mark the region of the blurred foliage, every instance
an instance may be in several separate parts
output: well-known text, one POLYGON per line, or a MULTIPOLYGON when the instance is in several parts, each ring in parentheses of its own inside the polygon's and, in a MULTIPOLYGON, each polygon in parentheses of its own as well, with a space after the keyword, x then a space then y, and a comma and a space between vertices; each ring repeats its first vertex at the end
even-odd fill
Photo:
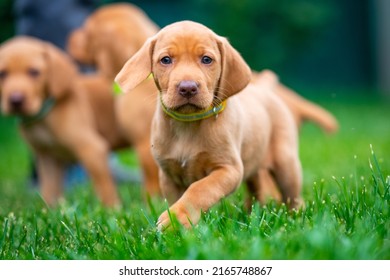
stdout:
MULTIPOLYGON (((151 18, 157 22, 172 22, 186 18, 201 22, 212 28, 216 33, 227 37, 254 69, 267 68, 278 70, 287 59, 304 51, 306 45, 311 43, 312 39, 331 21, 335 14, 334 1, 320 0, 235 0, 186 0, 182 1, 172 0, 159 1, 155 0, 143 1, 126 1, 131 2, 146 10, 151 18), (171 13, 160 11, 163 6, 171 13)), ((3 41, 13 35, 14 31, 12 7, 14 0, 0 0, 0 20, 1 24, 0 41, 3 41)), ((119 1, 105 0, 95 1, 102 5, 119 1)))
POLYGON ((293 1, 287 0, 216 0, 212 1, 206 0, 191 0, 202 13, 217 34, 227 36, 248 62, 255 69, 259 67, 275 69, 289 57, 301 52, 317 35, 332 19, 335 15, 335 8, 332 1, 322 0, 297 0, 293 1))
POLYGON ((0 33, 0 42, 2 42, 10 37, 14 34, 14 19, 12 9, 14 0, 0 0, 0 22, 1 26, 0 33))

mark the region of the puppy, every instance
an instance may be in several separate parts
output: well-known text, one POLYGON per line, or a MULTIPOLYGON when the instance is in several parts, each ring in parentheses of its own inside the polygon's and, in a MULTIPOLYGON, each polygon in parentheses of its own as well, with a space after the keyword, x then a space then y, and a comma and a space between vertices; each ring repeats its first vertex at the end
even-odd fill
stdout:
POLYGON ((54 205, 62 193, 63 176, 66 165, 75 161, 81 162, 89 174, 99 198, 107 206, 117 205, 120 201, 108 165, 108 154, 110 150, 128 146, 127 142, 116 123, 114 111, 114 100, 111 91, 111 83, 104 78, 98 77, 80 77, 74 64, 67 55, 53 45, 31 37, 17 37, 6 42, 0 46, 0 80, 1 110, 6 115, 17 115, 21 121, 20 127, 22 134, 36 156, 38 172, 42 197, 50 205, 54 205))
POLYGON ((113 80, 126 61, 141 47, 148 37, 155 35, 159 29, 157 25, 149 19, 147 15, 142 10, 135 6, 130 4, 121 3, 102 6, 90 15, 81 28, 74 30, 69 37, 67 47, 68 52, 80 63, 90 65, 94 65, 101 74, 113 80))
MULTIPOLYGON (((120 70, 125 62, 141 47, 148 37, 157 33, 158 27, 138 8, 129 4, 112 4, 101 7, 89 16, 82 27, 76 30, 70 35, 67 48, 72 57, 81 63, 95 66, 100 74, 113 81, 115 76, 120 70)), ((118 95, 115 112, 118 123, 126 138, 135 150, 138 157, 143 175, 143 183, 148 194, 153 195, 160 194, 158 178, 158 169, 150 150, 150 130, 156 102, 156 88, 153 79, 147 79, 136 88, 129 95, 118 95)))
POLYGON ((159 100, 152 126, 152 152, 160 168, 160 184, 164 194, 172 204, 169 209, 161 214, 157 223, 159 228, 167 228, 170 224, 169 212, 174 213, 180 223, 187 227, 199 222, 201 211, 206 211, 224 197, 235 191, 243 180, 256 198, 261 191, 260 174, 262 169, 268 169, 274 177, 281 193, 283 201, 291 208, 298 207, 301 202, 300 194, 302 177, 298 151, 297 131, 291 114, 281 100, 266 87, 250 85, 252 74, 248 66, 239 54, 227 41, 203 25, 189 21, 183 21, 165 27, 155 36, 150 38, 143 46, 124 66, 115 79, 127 93, 152 73, 159 91, 159 100))

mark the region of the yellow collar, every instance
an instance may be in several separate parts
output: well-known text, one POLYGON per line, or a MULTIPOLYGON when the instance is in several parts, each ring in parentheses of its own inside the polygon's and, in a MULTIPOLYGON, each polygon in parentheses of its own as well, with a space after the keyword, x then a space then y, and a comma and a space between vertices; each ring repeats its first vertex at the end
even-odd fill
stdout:
POLYGON ((162 108, 165 113, 174 119, 180 121, 185 122, 189 122, 201 120, 214 116, 217 117, 224 110, 226 106, 227 100, 225 100, 221 103, 219 105, 213 106, 208 107, 208 108, 196 113, 186 114, 179 113, 169 109, 166 107, 160 98, 162 108))

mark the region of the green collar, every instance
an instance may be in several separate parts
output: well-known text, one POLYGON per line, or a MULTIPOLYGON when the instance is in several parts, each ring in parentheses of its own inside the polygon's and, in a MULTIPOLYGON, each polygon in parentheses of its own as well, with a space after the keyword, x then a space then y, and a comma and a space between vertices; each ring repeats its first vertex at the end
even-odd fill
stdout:
POLYGON ((218 113, 219 114, 224 110, 226 106, 227 100, 225 100, 221 103, 220 104, 215 106, 211 106, 206 109, 196 113, 186 114, 179 113, 169 109, 166 107, 160 98, 161 103, 163 111, 169 116, 176 120, 184 122, 189 122, 196 121, 208 118, 214 116, 218 117, 218 113))
POLYGON ((28 126, 32 124, 41 120, 47 116, 53 108, 55 106, 56 102, 54 98, 50 97, 43 102, 43 103, 40 109, 36 114, 29 116, 20 116, 20 123, 25 126, 28 126))
MULTIPOLYGON (((115 96, 119 96, 119 95, 123 94, 123 92, 120 86, 117 82, 114 81, 112 84, 112 91, 115 96)), ((150 73, 146 79, 150 79, 153 78, 153 73, 150 73)))
POLYGON ((113 94, 116 96, 118 96, 122 94, 122 91, 118 83, 114 82, 113 81, 112 88, 113 94))

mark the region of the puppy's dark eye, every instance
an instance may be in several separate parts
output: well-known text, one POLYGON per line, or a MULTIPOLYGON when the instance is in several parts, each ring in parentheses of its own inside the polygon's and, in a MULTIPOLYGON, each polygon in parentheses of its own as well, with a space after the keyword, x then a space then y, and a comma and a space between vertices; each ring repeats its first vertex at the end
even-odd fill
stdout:
POLYGON ((8 73, 6 70, 0 70, 0 79, 5 79, 8 73))
POLYGON ((160 64, 167 65, 168 65, 172 63, 172 59, 168 56, 163 56, 165 57, 161 58, 160 62, 162 63, 160 64))
POLYGON ((39 76, 40 75, 40 71, 34 68, 29 68, 27 72, 30 77, 35 78, 39 76))
POLYGON ((211 64, 213 60, 213 59, 208 56, 204 56, 201 58, 201 62, 204 64, 211 64))

